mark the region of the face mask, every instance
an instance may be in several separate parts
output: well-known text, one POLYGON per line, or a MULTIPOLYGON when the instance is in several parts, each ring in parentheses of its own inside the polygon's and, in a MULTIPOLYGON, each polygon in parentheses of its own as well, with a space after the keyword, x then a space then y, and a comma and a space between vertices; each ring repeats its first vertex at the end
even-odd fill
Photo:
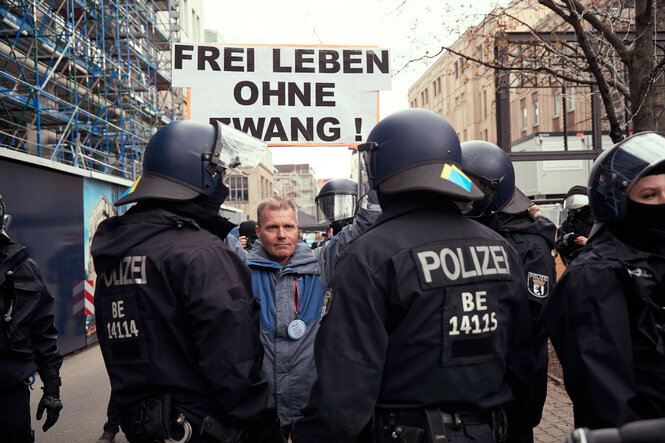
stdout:
POLYGON ((657 231, 665 235, 665 204, 657 205, 638 203, 628 198, 627 205, 627 221, 632 225, 639 229, 643 229, 646 231, 657 231))
POLYGON ((653 205, 638 203, 628 199, 626 219, 620 222, 610 223, 609 228, 620 240, 640 250, 665 256, 665 205, 653 205))
POLYGON ((214 193, 210 196, 201 195, 197 199, 198 203, 208 212, 215 215, 217 214, 220 208, 221 204, 225 201, 228 196, 230 192, 229 188, 220 180, 214 193))

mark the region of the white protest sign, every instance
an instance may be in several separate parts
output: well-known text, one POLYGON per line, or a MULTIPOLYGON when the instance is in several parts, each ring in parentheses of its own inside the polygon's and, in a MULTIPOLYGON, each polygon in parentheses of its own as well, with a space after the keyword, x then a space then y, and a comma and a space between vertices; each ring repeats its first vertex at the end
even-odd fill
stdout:
POLYGON ((237 45, 197 44, 175 43, 172 48, 172 86, 191 88, 191 119, 199 121, 220 121, 274 145, 348 144, 362 142, 378 120, 378 91, 391 89, 389 50, 370 47, 241 46, 237 45))

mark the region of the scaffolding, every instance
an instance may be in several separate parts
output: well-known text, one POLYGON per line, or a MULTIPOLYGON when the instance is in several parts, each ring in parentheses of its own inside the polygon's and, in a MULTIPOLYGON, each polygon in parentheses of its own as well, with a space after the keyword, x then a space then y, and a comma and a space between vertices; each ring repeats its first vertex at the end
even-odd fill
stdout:
POLYGON ((170 70, 171 42, 180 40, 178 0, 0 0, 0 148, 15 150, 82 168, 131 179, 138 176, 145 145, 157 128, 182 117, 184 100, 181 90, 171 88, 170 70))

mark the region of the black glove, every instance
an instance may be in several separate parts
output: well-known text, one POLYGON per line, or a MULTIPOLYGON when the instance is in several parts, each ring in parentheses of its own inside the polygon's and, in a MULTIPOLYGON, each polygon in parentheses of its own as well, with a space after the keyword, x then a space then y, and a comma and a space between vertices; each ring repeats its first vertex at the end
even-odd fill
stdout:
POLYGON ((45 386, 43 389, 44 393, 38 405, 36 416, 36 420, 41 420, 44 411, 46 409, 47 417, 42 427, 42 431, 46 431, 56 423, 59 417, 60 411, 63 407, 62 403, 59 397, 59 386, 45 386))

